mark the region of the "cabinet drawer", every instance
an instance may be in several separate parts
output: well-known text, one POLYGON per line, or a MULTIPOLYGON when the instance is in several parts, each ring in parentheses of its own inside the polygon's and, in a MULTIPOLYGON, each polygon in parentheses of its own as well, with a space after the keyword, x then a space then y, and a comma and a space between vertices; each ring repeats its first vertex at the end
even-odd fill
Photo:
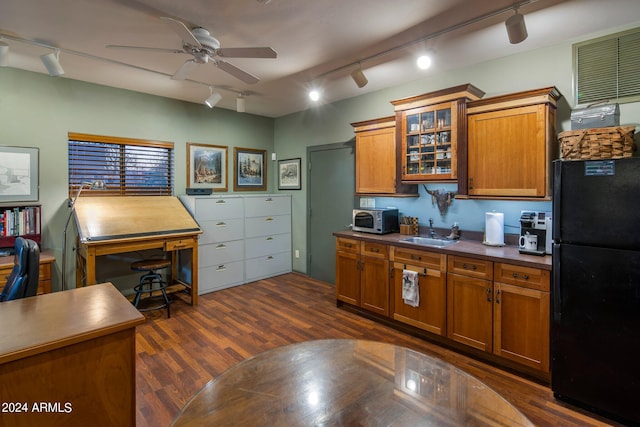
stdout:
POLYGON ((240 240, 244 238, 244 219, 240 218, 235 219, 213 220, 200 221, 199 223, 203 232, 199 240, 201 245, 228 241, 233 240, 240 240))
POLYGON ((384 259, 388 259, 388 249, 387 245, 378 243, 366 242, 366 241, 362 243, 361 252, 364 255, 384 259))
POLYGON ((442 271, 446 271, 446 255, 438 253, 425 251, 416 249, 411 249, 392 246, 390 252, 392 261, 400 263, 404 263, 437 270, 442 271))
POLYGON ((252 217, 270 215, 291 215, 291 198, 288 196, 258 196, 254 197, 245 197, 245 217, 252 217))
POLYGON ((192 248, 197 245, 197 240, 189 238, 187 239, 179 239, 167 241, 165 243, 165 251, 169 251, 185 249, 192 248))
POLYGON ((273 216, 267 216, 247 218, 245 220, 245 238, 248 238, 264 236, 275 234, 291 233, 291 215, 275 215, 273 216))
POLYGON ((341 237, 336 237, 336 251, 340 251, 353 253, 358 254, 360 253, 360 249, 361 241, 354 239, 347 238, 341 237))
POLYGON ((244 283, 244 261, 234 262, 216 265, 199 269, 198 288, 199 286, 198 292, 200 295, 206 293, 226 288, 244 283))
POLYGON ((245 244, 246 250, 245 252, 246 258, 252 258, 283 252, 291 252, 291 234, 287 233, 288 234, 283 234, 266 236, 249 239, 247 239, 245 244))
POLYGON ((285 252, 246 260, 245 267, 245 277, 247 282, 249 282, 276 275, 291 272, 291 252, 285 252))
POLYGON ((205 267, 227 263, 244 259, 244 245, 242 240, 224 242, 199 246, 198 257, 199 267, 205 267))
POLYGON ((535 289, 548 292, 550 289, 550 271, 534 268, 516 265, 501 263, 495 263, 494 281, 521 286, 528 288, 535 289))
POLYGON ((242 217, 244 212, 242 198, 211 198, 201 199, 199 198, 195 200, 195 217, 199 220, 212 220, 242 217))
POLYGON ((455 256, 450 256, 448 260, 448 272, 472 277, 490 280, 493 278, 493 262, 484 260, 455 256))

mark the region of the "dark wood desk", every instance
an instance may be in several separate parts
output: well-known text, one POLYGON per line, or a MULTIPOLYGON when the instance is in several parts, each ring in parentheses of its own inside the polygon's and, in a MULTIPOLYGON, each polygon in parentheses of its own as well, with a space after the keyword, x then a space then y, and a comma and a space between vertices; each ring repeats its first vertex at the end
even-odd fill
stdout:
POLYGON ((384 343, 355 340, 320 340, 280 347, 260 354, 238 364, 210 382, 190 400, 173 422, 172 426, 201 426, 205 425, 226 426, 288 425, 303 426, 332 425, 460 426, 471 425, 504 426, 534 426, 525 416, 498 394, 477 379, 445 362, 405 348, 384 343))
POLYGON ((94 286, 47 294, 0 303, 0 315, 2 326, 0 330, 0 416, 0 426, 135 426, 135 326, 144 322, 144 318, 112 284, 106 283, 94 286))

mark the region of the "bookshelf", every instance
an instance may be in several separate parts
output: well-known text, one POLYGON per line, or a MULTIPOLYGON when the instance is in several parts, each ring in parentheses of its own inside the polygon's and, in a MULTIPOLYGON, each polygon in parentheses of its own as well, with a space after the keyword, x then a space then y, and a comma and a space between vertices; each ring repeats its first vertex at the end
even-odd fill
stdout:
POLYGON ((12 248, 17 237, 23 237, 33 240, 39 245, 41 245, 41 205, 0 205, 0 250, 12 248))

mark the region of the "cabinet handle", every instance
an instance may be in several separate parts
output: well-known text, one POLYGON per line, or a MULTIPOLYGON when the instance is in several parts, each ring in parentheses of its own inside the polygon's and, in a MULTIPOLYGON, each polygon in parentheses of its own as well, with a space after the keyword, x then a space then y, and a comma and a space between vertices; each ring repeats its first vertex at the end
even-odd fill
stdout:
POLYGON ((496 290, 495 295, 495 300, 496 304, 500 304, 499 296, 500 292, 500 290, 496 290))
POLYGON ((226 270, 226 266, 224 265, 219 265, 216 269, 216 271, 221 271, 226 270))
POLYGON ((470 269, 475 271, 477 268, 477 266, 473 264, 471 265, 469 265, 465 263, 463 265, 463 269, 470 269))
POLYGON ((529 278, 530 277, 526 274, 520 275, 520 274, 513 272, 512 275, 515 279, 521 279, 528 280, 529 278))
POLYGON ((486 290, 487 300, 489 302, 493 301, 492 300, 491 295, 491 288, 487 288, 486 290))
POLYGON ((274 257, 272 256, 268 256, 267 255, 266 260, 270 261, 274 259, 274 257))
POLYGON ((469 179, 469 189, 473 189, 473 179, 471 176, 469 179))
POLYGON ((264 200, 267 202, 271 202, 274 200, 270 197, 264 200))
POLYGON ((416 254, 411 254, 411 259, 413 260, 417 260, 421 261, 421 256, 415 255, 416 254))
POLYGON ((352 248, 353 246, 353 244, 349 243, 344 243, 343 246, 347 248, 352 248))
POLYGON ((226 245, 224 244, 218 244, 216 247, 216 249, 221 249, 226 248, 226 245))
POLYGON ((368 251, 375 253, 379 253, 379 251, 380 253, 379 248, 370 248, 370 250, 368 251))
POLYGON ((268 241, 273 240, 273 237, 266 237, 268 238, 264 239, 268 241))
POLYGON ((273 218, 271 217, 269 217, 264 220, 268 222, 269 221, 273 221, 273 218))
POLYGON ((215 225, 218 227, 225 227, 228 225, 224 222, 219 222, 215 225))
POLYGON ((224 204, 227 202, 223 199, 219 199, 221 200, 217 200, 216 203, 217 204, 224 204))

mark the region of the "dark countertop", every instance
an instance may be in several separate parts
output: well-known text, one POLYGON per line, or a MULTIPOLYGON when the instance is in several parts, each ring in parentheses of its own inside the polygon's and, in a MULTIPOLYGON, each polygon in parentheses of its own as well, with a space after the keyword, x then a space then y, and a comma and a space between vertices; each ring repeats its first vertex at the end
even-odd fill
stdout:
POLYGON ((395 233, 380 235, 346 230, 334 232, 333 235, 339 237, 352 238, 367 241, 386 244, 403 247, 453 255, 466 256, 498 262, 508 262, 512 264, 541 269, 550 271, 552 268, 552 258, 550 255, 538 256, 534 255, 520 254, 517 246, 509 245, 498 247, 484 245, 480 241, 461 238, 458 242, 447 247, 442 248, 419 245, 407 242, 402 242, 401 240, 411 236, 395 233))

